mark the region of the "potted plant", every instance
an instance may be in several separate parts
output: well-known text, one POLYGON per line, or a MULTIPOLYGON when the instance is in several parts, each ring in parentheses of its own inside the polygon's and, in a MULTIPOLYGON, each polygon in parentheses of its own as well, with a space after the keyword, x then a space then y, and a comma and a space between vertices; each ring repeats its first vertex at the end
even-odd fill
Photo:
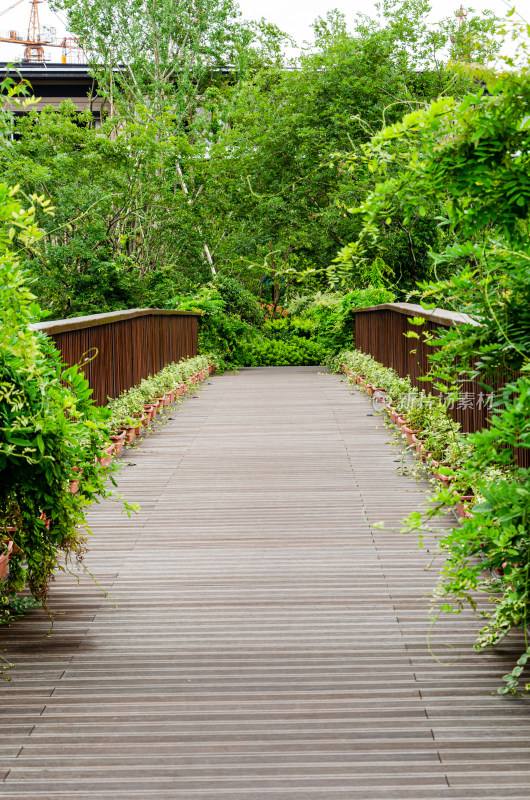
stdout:
POLYGON ((73 466, 71 470, 79 475, 75 478, 69 480, 69 489, 70 493, 75 494, 79 491, 79 479, 81 475, 81 471, 79 467, 73 466))
POLYGON ((8 527, 3 535, 0 533, 0 581, 3 582, 7 579, 9 568, 9 561, 15 554, 21 552, 10 535, 16 532, 16 528, 8 527))
POLYGON ((110 434, 110 439, 113 444, 114 448, 114 454, 117 458, 121 453, 124 446, 126 434, 126 430, 122 428, 122 430, 115 434, 110 434))
POLYGON ((112 443, 105 448, 104 447, 103 454, 99 458, 99 462, 102 467, 107 468, 110 464, 112 460, 115 451, 115 447, 114 443, 112 443))
POLYGON ((409 427, 410 423, 401 425, 401 432, 406 438, 408 445, 412 446, 418 441, 417 434, 421 431, 418 429, 414 429, 409 427))
POLYGON ((149 424, 153 419, 155 415, 155 410, 154 405, 150 403, 147 403, 143 405, 143 409, 144 415, 147 420, 149 424))
POLYGON ((147 427, 149 420, 147 415, 143 413, 134 414, 135 418, 134 428, 133 428, 135 436, 139 436, 141 434, 141 430, 143 426, 147 427))

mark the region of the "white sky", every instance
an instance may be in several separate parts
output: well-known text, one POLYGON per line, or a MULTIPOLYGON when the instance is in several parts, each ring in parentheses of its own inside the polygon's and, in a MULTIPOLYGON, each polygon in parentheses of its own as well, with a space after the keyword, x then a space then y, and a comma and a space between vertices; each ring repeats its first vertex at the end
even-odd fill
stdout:
MULTIPOLYGON (((328 10, 335 8, 345 14, 347 22, 351 24, 358 13, 374 15, 375 3, 368 0, 269 0, 265 3, 258 0, 238 0, 240 8, 245 18, 258 19, 263 16, 268 20, 292 35, 299 44, 304 40, 312 40, 311 23, 319 16, 324 16, 328 10)), ((510 7, 502 0, 472 0, 468 3, 463 0, 431 0, 431 4, 435 9, 430 18, 435 21, 451 15, 463 5, 479 12, 486 9, 493 10, 499 17, 503 17, 510 7)), ((522 9, 523 3, 519 0, 517 5, 522 9)))
MULTIPOLYGON (((292 35, 299 44, 312 38, 311 24, 317 16, 323 16, 327 11, 336 7, 346 15, 347 21, 352 22, 358 12, 372 14, 375 5, 369 0, 273 0, 239 0, 239 4, 244 17, 248 19, 258 19, 264 17, 292 35)), ((27 32, 30 10, 29 0, 23 0, 17 7, 0 17, 0 32, 15 29, 25 36, 27 32)), ((65 27, 60 18, 49 9, 46 2, 39 4, 40 22, 57 28, 58 37, 64 36, 65 27)), ((498 16, 504 16, 509 7, 503 0, 471 0, 470 5, 475 11, 490 9, 496 12, 498 16)), ((461 0, 431 0, 437 12, 431 16, 433 20, 448 16, 460 7, 461 0)), ((0 60, 16 60, 22 55, 22 45, 13 45, 0 42, 0 60)), ((13 5, 16 0, 0 0, 0 13, 13 5)), ((60 48, 49 49, 53 61, 60 61, 61 53, 60 48)), ((525 5, 519 1, 518 6, 521 10, 525 5)))

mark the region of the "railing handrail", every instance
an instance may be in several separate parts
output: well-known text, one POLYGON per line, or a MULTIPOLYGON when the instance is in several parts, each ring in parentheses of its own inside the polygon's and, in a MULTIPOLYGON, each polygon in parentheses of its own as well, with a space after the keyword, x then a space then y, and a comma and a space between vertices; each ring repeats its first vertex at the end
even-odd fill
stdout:
POLYGON ((354 314, 384 310, 391 310, 410 317, 423 317, 429 321, 450 327, 454 327, 460 324, 469 324, 477 327, 481 324, 467 314, 438 308, 430 310, 426 309, 419 304, 403 303, 386 303, 373 306, 357 308, 352 310, 354 314))
POLYGON ((90 315, 60 320, 45 321, 33 324, 29 327, 36 331, 42 331, 49 334, 55 334, 95 327, 106 324, 113 323, 144 316, 159 316, 164 315, 187 316, 193 316, 198 317, 202 316, 201 312, 162 309, 145 308, 141 309, 134 309, 90 315))

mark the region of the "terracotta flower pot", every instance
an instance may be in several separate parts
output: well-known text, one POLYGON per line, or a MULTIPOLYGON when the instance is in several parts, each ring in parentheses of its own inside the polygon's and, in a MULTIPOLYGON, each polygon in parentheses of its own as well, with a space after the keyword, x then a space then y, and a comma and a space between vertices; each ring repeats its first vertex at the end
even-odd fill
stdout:
POLYGON ((166 405, 169 405, 173 403, 175 398, 175 392, 174 390, 170 390, 166 395, 167 401, 166 405))
POLYGON ((152 404, 144 404, 144 413, 146 417, 147 423, 148 425, 154 417, 155 416, 155 412, 154 405, 152 404))
POLYGON ((447 488, 451 485, 452 480, 451 476, 444 475, 440 473, 436 472, 434 472, 435 477, 447 488))
MULTIPOLYGON (((0 540, 0 546, 4 551, 0 556, 0 581, 3 582, 7 578, 9 567, 9 561, 16 552, 21 552, 12 539, 4 538, 0 540)), ((6 532, 15 532, 16 529, 8 527, 6 532)))
POLYGON ((391 406, 390 407, 391 410, 390 414, 390 418, 392 422, 392 423, 397 424, 397 420, 399 416, 400 416, 398 411, 395 407, 391 406))
POLYGON ((43 521, 45 525, 46 530, 49 530, 51 525, 51 518, 47 512, 43 511, 39 514, 39 519, 43 521))
POLYGON ((208 368, 208 372, 210 375, 214 373, 215 371, 215 366, 214 364, 210 364, 208 368))
POLYGON ((360 382, 361 389, 362 389, 366 392, 371 396, 373 395, 373 387, 370 383, 363 379, 360 382))
POLYGON ((137 413, 139 414, 134 414, 134 418, 138 420, 138 421, 134 428, 135 434, 136 436, 140 435, 142 426, 146 427, 149 423, 148 415, 144 413, 137 413))
POLYGON ((178 388, 177 392, 178 396, 183 396, 181 395, 185 394, 189 387, 187 383, 182 383, 178 388))
POLYGON ((455 505, 456 510, 458 515, 461 519, 470 518, 473 516, 470 510, 470 507, 474 500, 475 499, 473 495, 463 495, 455 505))
POLYGON ((128 445, 132 444, 137 434, 136 435, 137 426, 128 426, 125 430, 125 441, 128 445))
POLYGON ((79 479, 82 473, 79 467, 72 467, 72 472, 79 473, 79 477, 69 480, 69 489, 70 493, 74 494, 78 492, 79 488, 79 479))
POLYGON ((13 548, 13 544, 12 540, 7 542, 7 548, 6 552, 0 555, 0 581, 4 581, 7 577, 9 562, 12 552, 13 548))
POLYGON ((111 441, 114 446, 114 455, 119 456, 123 449, 125 443, 126 431, 127 430, 123 429, 118 433, 110 436, 111 441))
POLYGON ((424 445, 422 441, 417 437, 416 433, 413 433, 411 437, 411 442, 415 448, 418 456, 421 460, 422 458, 424 445))
POLYGON ((115 447, 114 443, 110 444, 104 451, 105 455, 100 457, 99 461, 102 467, 108 467, 111 463, 114 452, 115 447))
POLYGON ((414 443, 412 438, 415 434, 419 433, 419 429, 411 429, 406 425, 402 425, 401 430, 403 435, 405 435, 409 445, 413 445, 414 443))

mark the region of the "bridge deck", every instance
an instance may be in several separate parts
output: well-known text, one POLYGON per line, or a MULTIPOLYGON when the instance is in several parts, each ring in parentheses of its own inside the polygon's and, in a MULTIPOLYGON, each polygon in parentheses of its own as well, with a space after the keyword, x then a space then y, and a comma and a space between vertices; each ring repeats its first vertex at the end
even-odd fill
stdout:
POLYGON ((45 617, 39 610, 2 633, 6 655, 16 663, 11 682, 1 684, 0 797, 9 800, 167 800, 347 800, 528 799, 530 792, 530 709, 526 701, 492 695, 511 661, 510 644, 501 652, 478 655, 471 649, 477 625, 468 615, 444 620, 435 627, 430 641, 442 664, 431 658, 426 643, 428 604, 425 595, 436 577, 423 569, 429 557, 412 537, 371 529, 367 521, 385 520, 390 528, 423 500, 424 487, 397 473, 387 433, 364 397, 352 395, 346 383, 315 368, 246 369, 238 375, 215 376, 197 398, 187 400, 170 423, 127 454, 119 483, 124 496, 141 503, 141 513, 129 521, 116 503, 104 502, 90 513, 94 536, 86 563, 117 604, 117 608, 84 576, 78 588, 70 576, 59 576, 53 590, 53 604, 61 613, 49 638, 45 617))

